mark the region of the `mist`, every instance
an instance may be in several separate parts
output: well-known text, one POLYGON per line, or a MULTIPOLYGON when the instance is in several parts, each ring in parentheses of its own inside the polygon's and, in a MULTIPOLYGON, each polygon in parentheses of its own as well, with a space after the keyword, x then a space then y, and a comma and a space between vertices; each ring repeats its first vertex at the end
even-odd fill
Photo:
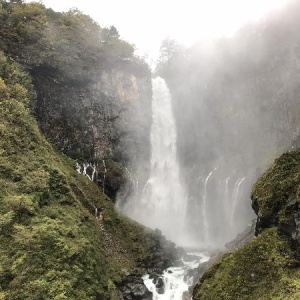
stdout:
MULTIPOLYGON (((184 48, 170 43, 172 48, 168 49, 168 59, 160 61, 155 76, 161 76, 166 81, 170 94, 176 130, 176 158, 178 164, 173 171, 180 174, 177 185, 161 179, 156 183, 152 182, 152 188, 156 185, 162 185, 164 191, 160 190, 158 196, 153 193, 145 197, 145 191, 153 178, 153 162, 142 162, 143 166, 149 165, 150 173, 147 180, 141 181, 138 188, 126 198, 119 196, 118 205, 126 213, 147 226, 162 229, 164 234, 180 245, 207 248, 215 248, 222 247, 250 224, 256 217, 251 206, 251 189, 257 179, 271 163, 277 155, 298 145, 300 129, 300 109, 298 96, 300 77, 299 37, 296 30, 300 24, 300 8, 298 3, 293 2, 279 13, 271 14, 262 21, 244 26, 234 37, 200 42, 189 48, 184 48), (175 200, 181 212, 180 216, 175 214, 172 209, 174 197, 169 197, 181 185, 184 196, 180 196, 181 200, 175 200), (156 203, 158 197, 166 208, 162 209, 162 203, 156 203), (184 198, 185 204, 179 202, 184 198)), ((158 150, 152 140, 151 145, 152 161, 155 151, 160 151, 160 162, 164 162, 168 153, 158 150)))

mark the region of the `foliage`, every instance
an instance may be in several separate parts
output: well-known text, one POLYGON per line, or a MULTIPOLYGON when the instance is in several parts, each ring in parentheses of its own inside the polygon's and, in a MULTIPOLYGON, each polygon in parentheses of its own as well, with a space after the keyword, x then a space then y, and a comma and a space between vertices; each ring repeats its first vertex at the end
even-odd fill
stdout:
MULTIPOLYGON (((124 276, 123 268, 129 270, 150 255, 149 248, 153 241, 151 233, 147 233, 144 229, 116 212, 112 203, 98 188, 95 184, 75 171, 75 163, 65 156, 57 152, 44 138, 40 132, 36 122, 29 110, 32 88, 29 75, 19 69, 17 64, 0 53, 0 191, 0 298, 4 300, 45 299, 94 299, 102 296, 109 298, 114 286, 120 282, 124 276), (94 216, 94 205, 104 207, 105 222, 105 233, 101 228, 94 216), (104 236, 110 236, 109 245, 104 236)), ((143 268, 136 271, 143 272, 143 268)))
POLYGON ((158 60, 156 70, 157 73, 162 72, 169 67, 172 62, 176 56, 176 54, 184 51, 184 48, 178 44, 176 40, 168 38, 165 38, 162 42, 160 47, 158 60))
MULTIPOLYGON (((253 202, 253 206, 258 208, 257 212, 259 215, 270 216, 279 214, 283 218, 289 202, 292 201, 300 201, 300 151, 290 151, 277 158, 273 164, 259 179, 256 183, 253 188, 251 197, 253 202)), ((291 213, 289 217, 292 217, 291 213)))
POLYGON ((222 257, 212 265, 195 286, 194 295, 194 300, 205 299, 298 299, 300 295, 300 285, 299 278, 300 274, 298 212, 300 193, 300 151, 292 151, 285 153, 275 160, 273 164, 259 179, 254 186, 251 195, 253 206, 259 218, 256 224, 258 236, 234 253, 229 253, 222 257))
POLYGON ((193 299, 198 300, 202 299, 209 300, 218 299, 223 300, 228 299, 255 299, 259 300, 280 299, 298 299, 300 293, 299 274, 299 261, 295 260, 289 244, 285 239, 278 234, 276 228, 266 229, 263 233, 240 249, 233 253, 227 254, 213 264, 211 268, 207 271, 196 285, 193 294, 193 299))
MULTIPOLYGON (((31 102, 40 127, 48 140, 70 157, 82 160, 94 160, 97 155, 102 159, 102 154, 108 149, 115 151, 116 140, 119 140, 122 132, 127 130, 117 119, 120 114, 129 114, 123 107, 132 105, 118 100, 123 94, 118 89, 117 84, 127 91, 128 83, 133 78, 132 83, 135 78, 148 79, 147 86, 142 86, 137 96, 142 98, 147 89, 150 99, 151 93, 150 71, 146 63, 134 55, 135 46, 120 38, 118 31, 114 26, 103 28, 91 18, 76 9, 61 13, 48 9, 41 3, 31 2, 27 4, 23 1, 6 1, 0 0, 0 49, 9 57, 20 63, 23 70, 27 70, 32 77, 36 92, 32 97, 36 97, 36 101, 31 102)), ((22 84, 31 92, 27 85, 22 84)), ((19 75, 17 81, 21 84, 19 75)), ((23 92, 16 89, 16 93, 23 92)), ((138 105, 145 101, 139 101, 138 105)), ((125 155, 123 150, 123 162, 125 155)), ((130 109, 135 109, 133 105, 130 109)))
POLYGON ((70 78, 74 78, 78 77, 82 80, 90 80, 90 74, 94 75, 102 69, 108 66, 110 67, 124 59, 129 59, 133 60, 134 50, 133 46, 127 42, 120 39, 117 29, 113 26, 109 28, 102 28, 92 19, 77 9, 73 9, 65 13, 57 13, 50 9, 46 9, 44 5, 34 2, 26 4, 22 2, 8 2, 1 0, 0 5, 0 50, 2 50, 30 68, 45 67, 58 69, 70 78))

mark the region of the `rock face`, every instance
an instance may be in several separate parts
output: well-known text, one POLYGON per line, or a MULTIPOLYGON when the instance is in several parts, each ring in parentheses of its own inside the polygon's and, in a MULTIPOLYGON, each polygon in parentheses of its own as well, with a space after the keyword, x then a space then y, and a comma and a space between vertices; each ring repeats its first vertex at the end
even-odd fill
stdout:
MULTIPOLYGON (((148 274, 155 284, 158 292, 160 294, 164 293, 164 284, 162 278, 163 271, 169 267, 173 266, 182 256, 187 255, 184 249, 179 247, 175 247, 174 243, 166 239, 160 230, 156 229, 153 234, 154 240, 152 244, 149 249, 152 254, 151 256, 147 257, 139 263, 139 267, 146 269, 148 274)), ((128 273, 126 277, 119 286, 119 289, 122 293, 124 300, 148 300, 153 299, 152 291, 151 293, 144 284, 140 273, 130 272, 132 273, 128 273)))
POLYGON ((131 274, 126 277, 126 279, 122 282, 122 286, 120 287, 123 297, 124 300, 152 300, 153 296, 152 292, 150 292, 144 284, 143 281, 140 276, 139 276, 131 274))
MULTIPOLYGON (((142 77, 132 73, 124 65, 124 69, 114 70, 109 73, 103 70, 92 82, 76 82, 67 78, 60 78, 58 73, 40 72, 33 72, 37 91, 37 116, 42 130, 46 135, 57 147, 73 156, 82 156, 88 159, 92 159, 96 157, 102 157, 110 151, 120 151, 121 144, 126 144, 127 153, 134 152, 133 158, 137 155, 140 145, 145 142, 143 134, 147 132, 151 119, 151 86, 150 75, 147 71, 142 77)), ((127 155, 122 159, 129 159, 127 155)))
MULTIPOLYGON (((124 171, 117 167, 116 164, 128 167, 135 173, 139 172, 138 166, 142 164, 146 166, 145 162, 149 162, 150 154, 151 98, 151 83, 150 74, 146 67, 133 62, 124 62, 120 67, 109 71, 103 70, 88 81, 71 79, 67 77, 60 77, 59 70, 39 69, 41 68, 31 70, 37 94, 36 114, 40 127, 48 140, 69 156, 88 161, 100 161, 98 170, 100 175, 104 173, 102 159, 113 162, 108 167, 105 185, 109 196, 114 197, 116 192, 124 182, 124 171)), ((100 180, 104 179, 99 175, 100 180)))
MULTIPOLYGON (((41 4, 17 1, 0 5, 1 13, 3 17, 0 21, 0 50, 21 64, 23 69, 29 72, 32 77, 36 95, 35 114, 42 132, 50 142, 69 156, 81 162, 99 162, 111 160, 105 182, 100 178, 110 196, 114 197, 117 189, 130 177, 129 172, 134 175, 140 171, 139 166, 143 166, 145 175, 150 157, 151 87, 151 73, 147 64, 140 58, 134 55, 134 47, 120 38, 116 27, 102 28, 94 20, 75 9, 65 13, 60 13, 49 10, 41 4)), ((105 171, 100 168, 99 173, 105 171)))
POLYGON ((299 247, 299 242, 297 237, 299 233, 299 224, 300 220, 299 215, 299 203, 300 199, 299 182, 299 174, 300 156, 299 151, 290 151, 277 158, 272 166, 257 182, 254 187, 252 194, 252 206, 258 216, 255 231, 256 235, 260 234, 265 228, 277 227, 279 232, 284 236, 288 238, 295 250, 299 247))

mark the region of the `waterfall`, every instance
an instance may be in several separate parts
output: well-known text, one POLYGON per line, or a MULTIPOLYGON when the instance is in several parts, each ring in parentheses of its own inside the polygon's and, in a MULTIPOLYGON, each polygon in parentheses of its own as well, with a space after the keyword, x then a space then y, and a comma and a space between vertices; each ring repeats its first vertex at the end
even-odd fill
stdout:
POLYGON ((241 178, 239 178, 236 182, 234 188, 232 198, 232 206, 230 222, 231 227, 235 226, 234 225, 234 218, 235 212, 237 208, 238 199, 239 195, 239 190, 240 186, 243 182, 245 179, 245 177, 241 178))
POLYGON ((82 166, 77 162, 76 163, 76 171, 80 174, 84 175, 84 176, 88 177, 88 179, 94 182, 97 182, 98 177, 97 166, 95 162, 93 164, 89 163, 83 163, 82 166), (89 175, 87 171, 89 168, 89 172, 93 172, 89 175), (91 170, 93 171, 90 171, 91 170))
POLYGON ((189 192, 194 194, 188 203, 187 214, 187 225, 190 229, 191 245, 197 247, 204 249, 221 248, 228 242, 236 237, 241 230, 250 224, 252 220, 255 216, 253 212, 252 216, 245 208, 250 202, 249 192, 251 188, 251 180, 234 170, 231 173, 225 172, 223 166, 217 166, 219 167, 211 168, 207 173, 202 171, 200 166, 197 173, 195 173, 195 189, 189 192))
POLYGON ((152 103, 152 122, 150 139, 151 145, 150 176, 143 189, 141 197, 136 197, 135 201, 130 201, 122 208, 126 214, 141 223, 151 228, 158 228, 170 239, 178 244, 182 244, 183 240, 186 236, 184 227, 185 223, 186 204, 187 198, 180 176, 179 165, 177 159, 177 152, 176 141, 177 137, 176 132, 175 122, 172 109, 172 100, 170 92, 165 82, 162 78, 158 77, 152 80, 152 90, 153 94, 152 103), (135 202, 133 206, 131 202, 135 202))
POLYGON ((162 275, 163 283, 163 293, 158 293, 156 286, 155 286, 153 278, 150 278, 148 274, 143 277, 144 282, 147 287, 153 294, 153 300, 177 300, 190 299, 190 293, 187 293, 189 289, 193 283, 193 277, 186 276, 188 271, 197 268, 200 264, 209 260, 209 256, 205 253, 190 253, 194 256, 195 260, 189 261, 185 261, 182 257, 181 261, 182 265, 181 267, 171 267, 164 271, 162 275), (188 295, 183 296, 185 292, 188 295))
POLYGON ((229 192, 229 182, 231 177, 227 177, 225 181, 225 200, 223 204, 223 208, 225 213, 228 215, 231 209, 230 204, 231 204, 231 200, 229 192))
POLYGON ((126 166, 125 169, 128 175, 132 185, 132 186, 135 194, 136 193, 138 192, 139 184, 138 179, 134 176, 133 176, 126 166))
POLYGON ((103 177, 102 188, 104 194, 105 192, 105 183, 107 170, 104 158, 102 161, 104 169, 103 173, 103 177))
POLYGON ((207 204, 207 186, 209 179, 213 173, 216 169, 216 168, 210 172, 206 178, 204 182, 203 194, 202 199, 203 206, 202 210, 202 214, 204 229, 204 242, 206 242, 208 237, 209 231, 209 227, 207 215, 208 214, 207 209, 208 211, 207 204))
POLYGON ((149 177, 144 186, 138 185, 138 178, 127 170, 128 176, 131 182, 132 190, 131 196, 125 199, 118 199, 116 206, 133 219, 153 229, 157 228, 161 230, 166 237, 180 246, 191 247, 206 249, 223 247, 225 243, 236 237, 238 233, 250 223, 253 216, 243 208, 250 199, 246 197, 251 187, 251 179, 246 182, 246 178, 233 169, 229 174, 222 164, 217 167, 213 166, 207 173, 202 170, 202 166, 193 166, 192 170, 195 180, 195 184, 189 191, 189 195, 185 190, 177 157, 177 139, 175 122, 172 109, 172 98, 169 90, 163 79, 158 77, 152 80, 152 90, 153 94, 152 105, 152 121, 150 137, 151 147, 151 155, 149 177))

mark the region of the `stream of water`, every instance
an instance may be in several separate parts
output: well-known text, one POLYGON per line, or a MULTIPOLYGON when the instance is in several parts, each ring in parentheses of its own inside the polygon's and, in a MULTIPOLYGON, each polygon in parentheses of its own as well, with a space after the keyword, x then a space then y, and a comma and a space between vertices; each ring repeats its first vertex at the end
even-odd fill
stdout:
MULTIPOLYGON (((185 278, 185 276, 189 270, 198 267, 200 263, 206 262, 209 258, 208 253, 199 252, 187 253, 196 259, 187 261, 182 258, 182 265, 178 267, 171 267, 165 270, 162 277, 164 285, 163 288, 164 293, 159 293, 159 289, 157 290, 153 281, 153 279, 149 278, 149 275, 145 275, 143 278, 144 282, 147 287, 153 294, 153 300, 182 300, 184 293, 188 291, 193 282, 193 278, 189 277, 185 278)), ((189 298, 189 296, 186 297, 189 298)))

